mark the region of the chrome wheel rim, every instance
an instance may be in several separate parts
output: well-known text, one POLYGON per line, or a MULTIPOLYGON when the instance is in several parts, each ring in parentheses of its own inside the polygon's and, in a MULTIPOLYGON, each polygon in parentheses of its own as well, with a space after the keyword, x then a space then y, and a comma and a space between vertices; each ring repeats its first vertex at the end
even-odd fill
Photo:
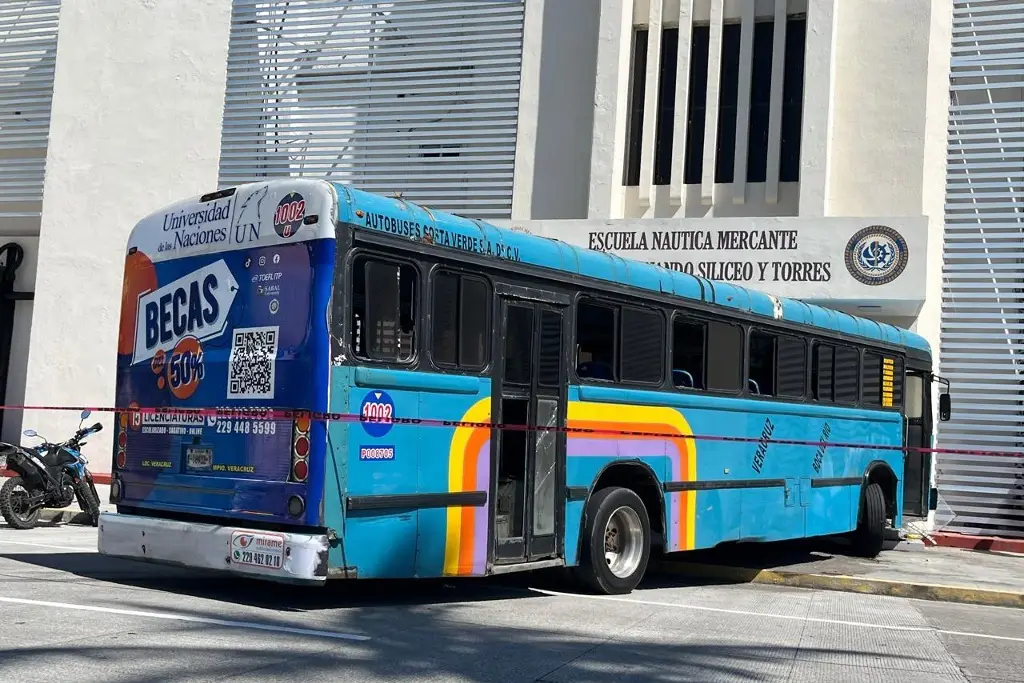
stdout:
POLYGON ((618 578, 626 578, 633 574, 640 565, 643 551, 643 534, 641 522, 638 513, 630 506, 620 506, 610 515, 604 531, 604 550, 605 560, 611 572, 618 578))

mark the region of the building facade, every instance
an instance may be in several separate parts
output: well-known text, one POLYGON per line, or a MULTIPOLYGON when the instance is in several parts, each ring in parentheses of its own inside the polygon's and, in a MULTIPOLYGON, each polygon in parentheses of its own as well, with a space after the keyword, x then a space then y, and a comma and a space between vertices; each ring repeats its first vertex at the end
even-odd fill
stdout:
MULTIPOLYGON (((672 0, 188 0, 184 2, 9 0, 0 11, 0 179, 0 232, 24 255, 11 283, 15 292, 34 292, 33 301, 11 298, 9 365, 4 375, 7 405, 107 405, 111 404, 125 239, 135 221, 165 203, 244 181, 291 175, 323 176, 554 238, 822 304, 913 329, 930 340, 941 368, 956 383, 954 419, 940 431, 940 443, 1024 451, 1017 332, 1020 326, 1018 192, 1023 97, 1010 53, 1024 38, 1002 0, 672 0)), ((1021 491, 1024 458, 940 460, 937 474, 955 526, 1024 531, 1021 491)), ((14 440, 23 425, 54 434, 74 427, 74 414, 5 412, 2 437, 14 440)), ((96 465, 102 472, 109 442, 98 438, 96 465)))

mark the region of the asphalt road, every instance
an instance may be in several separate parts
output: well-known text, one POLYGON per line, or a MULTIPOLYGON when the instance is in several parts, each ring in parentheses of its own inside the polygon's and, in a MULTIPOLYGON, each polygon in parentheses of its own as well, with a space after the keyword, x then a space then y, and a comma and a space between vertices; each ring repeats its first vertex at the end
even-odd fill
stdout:
POLYGON ((686 586, 680 580, 655 577, 628 597, 605 599, 562 593, 549 577, 517 577, 501 580, 366 582, 333 585, 325 589, 299 589, 102 558, 95 553, 96 530, 82 527, 45 528, 18 533, 0 525, 0 682, 18 682, 307 681, 615 682, 722 681, 870 681, 879 683, 1024 681, 1024 610, 958 605, 767 586, 686 586))

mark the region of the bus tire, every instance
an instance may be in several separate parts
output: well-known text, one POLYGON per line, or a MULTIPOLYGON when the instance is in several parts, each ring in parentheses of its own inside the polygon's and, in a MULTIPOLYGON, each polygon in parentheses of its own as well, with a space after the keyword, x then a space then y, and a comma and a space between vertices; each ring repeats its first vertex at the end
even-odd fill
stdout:
POLYGON ((589 499, 586 510, 583 542, 578 577, 586 587, 603 594, 625 594, 631 592, 643 577, 649 560, 651 541, 651 531, 648 513, 642 501, 636 493, 629 489, 618 487, 608 487, 595 492, 589 499))
POLYGON ((872 558, 877 556, 883 550, 886 519, 886 507, 884 495, 881 486, 877 483, 872 483, 862 489, 861 512, 853 539, 854 552, 857 556, 872 558))

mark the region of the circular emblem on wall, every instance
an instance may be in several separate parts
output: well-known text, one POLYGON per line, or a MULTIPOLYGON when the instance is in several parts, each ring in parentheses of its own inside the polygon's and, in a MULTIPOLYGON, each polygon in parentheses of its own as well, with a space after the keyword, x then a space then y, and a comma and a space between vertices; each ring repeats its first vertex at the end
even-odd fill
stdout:
POLYGON ((372 391, 364 397, 360 410, 361 420, 364 431, 371 437, 378 438, 385 436, 393 428, 392 420, 394 413, 394 404, 392 398, 384 391, 372 391))
POLYGON ((860 230, 852 236, 846 247, 845 262, 847 269, 854 278, 864 284, 874 286, 890 283, 900 276, 905 269, 909 258, 909 250, 905 239, 895 230, 887 226, 873 225, 860 230))
POLYGON ((281 238, 289 238, 295 234, 300 227, 305 216, 305 202, 303 196, 296 192, 291 192, 280 201, 274 215, 274 229, 281 238))

